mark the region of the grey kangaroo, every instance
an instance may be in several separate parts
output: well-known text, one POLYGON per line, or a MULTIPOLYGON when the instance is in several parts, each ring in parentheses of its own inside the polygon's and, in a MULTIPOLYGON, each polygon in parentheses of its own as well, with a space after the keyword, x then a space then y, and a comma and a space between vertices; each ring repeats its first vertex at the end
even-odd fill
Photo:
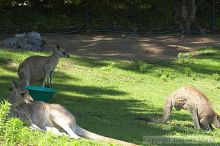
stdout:
POLYGON ((51 132, 56 131, 55 134, 60 134, 59 131, 67 133, 70 137, 76 139, 80 138, 79 136, 95 140, 102 141, 118 145, 130 146, 134 146, 137 144, 130 143, 115 139, 99 135, 88 131, 82 128, 76 124, 76 121, 74 116, 67 110, 62 106, 58 104, 50 104, 39 101, 33 101, 32 97, 29 94, 27 90, 13 82, 13 87, 11 95, 8 98, 8 100, 12 105, 10 113, 11 116, 20 118, 21 120, 25 122, 33 128, 36 129, 41 130, 56 129, 51 132))
POLYGON ((48 56, 31 56, 27 58, 19 65, 18 70, 18 75, 20 80, 20 84, 24 87, 25 86, 29 86, 30 82, 39 81, 43 81, 42 84, 43 87, 45 87, 46 83, 49 87, 51 84, 54 72, 55 69, 61 57, 69 58, 70 56, 62 49, 57 45, 57 46, 52 55, 48 56))
POLYGON ((220 118, 217 114, 213 109, 208 99, 202 92, 197 89, 193 87, 181 87, 175 91, 170 94, 166 101, 164 108, 164 112, 162 120, 163 124, 167 122, 171 113, 171 111, 174 106, 176 110, 186 109, 185 110, 189 111, 192 117, 194 125, 195 128, 199 129, 201 128, 207 130, 211 130, 213 129, 211 124, 213 123, 214 124, 216 128, 220 128, 220 118))

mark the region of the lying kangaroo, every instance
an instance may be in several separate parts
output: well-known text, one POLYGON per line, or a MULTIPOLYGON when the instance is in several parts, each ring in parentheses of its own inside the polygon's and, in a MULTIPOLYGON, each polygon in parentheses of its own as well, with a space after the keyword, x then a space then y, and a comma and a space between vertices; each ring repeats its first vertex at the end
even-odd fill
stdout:
POLYGON ((163 117, 161 122, 166 123, 168 120, 172 109, 174 106, 176 110, 179 110, 184 109, 189 111, 192 117, 194 125, 195 128, 199 129, 201 128, 207 130, 212 130, 211 122, 212 123, 214 124, 216 128, 220 128, 220 118, 214 111, 207 97, 201 92, 197 89, 192 87, 182 87, 171 93, 167 99, 165 104, 163 117))
POLYGON ((18 70, 18 74, 20 81, 20 82, 23 87, 25 86, 29 86, 30 82, 43 80, 42 84, 43 88, 47 82, 48 87, 49 86, 50 86, 54 72, 55 69, 59 61, 60 57, 70 58, 68 57, 70 57, 63 49, 62 51, 58 45, 57 48, 56 48, 51 56, 31 56, 27 58, 19 65, 18 70))
POLYGON ((11 116, 20 118, 23 121, 30 125, 32 128, 40 130, 44 130, 53 129, 54 134, 59 134, 63 131, 67 133, 70 137, 76 139, 80 138, 79 136, 95 140, 107 142, 119 145, 129 146, 136 145, 134 144, 115 139, 102 136, 88 131, 80 127, 76 124, 75 117, 67 110, 62 106, 58 104, 49 104, 39 101, 33 101, 32 97, 29 94, 27 90, 19 86, 18 87, 16 83, 13 83, 13 89, 11 94, 8 98, 8 100, 12 105, 10 113, 11 116))

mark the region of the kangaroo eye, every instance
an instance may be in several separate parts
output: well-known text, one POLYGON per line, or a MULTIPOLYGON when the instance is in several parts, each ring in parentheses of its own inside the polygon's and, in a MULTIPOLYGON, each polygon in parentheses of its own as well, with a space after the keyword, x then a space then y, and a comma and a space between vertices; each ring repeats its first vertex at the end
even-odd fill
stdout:
POLYGON ((21 92, 20 94, 21 96, 25 96, 26 93, 25 92, 21 92))

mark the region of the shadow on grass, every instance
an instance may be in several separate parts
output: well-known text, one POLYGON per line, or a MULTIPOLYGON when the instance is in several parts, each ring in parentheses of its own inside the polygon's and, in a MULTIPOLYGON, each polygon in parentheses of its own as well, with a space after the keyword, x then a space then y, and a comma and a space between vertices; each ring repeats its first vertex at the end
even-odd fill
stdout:
POLYGON ((109 64, 103 61, 105 60, 101 59, 94 59, 86 57, 74 57, 70 59, 72 60, 72 61, 77 63, 78 64, 82 66, 94 68, 95 67, 101 67, 106 66, 109 64))
POLYGON ((110 95, 114 96, 121 95, 126 95, 127 93, 123 91, 116 90, 109 87, 103 87, 87 86, 82 86, 74 85, 58 84, 53 84, 54 88, 58 88, 61 87, 60 89, 64 91, 73 92, 77 93, 78 94, 82 94, 90 96, 96 95, 94 96, 105 95, 110 95))
MULTIPOLYGON (((213 66, 213 67, 209 65, 202 65, 193 63, 187 64, 179 64, 173 61, 169 60, 156 60, 158 61, 152 60, 147 60, 142 62, 142 65, 136 66, 132 63, 125 65, 118 65, 117 67, 124 70, 131 71, 142 74, 147 73, 153 73, 158 71, 161 70, 161 71, 166 70, 166 69, 175 71, 175 73, 182 74, 188 74, 188 71, 190 71, 190 73, 197 73, 202 74, 211 75, 215 73, 220 73, 220 70, 217 68, 213 66), (139 68, 144 68, 142 69, 139 68)), ((158 75, 156 74, 155 74, 153 75, 158 75)))
MULTIPOLYGON (((55 70, 54 75, 54 77, 53 78, 60 82, 65 82, 66 80, 69 81, 67 80, 76 81, 80 81, 80 79, 69 75, 67 74, 63 71, 64 72, 58 71, 55 70)), ((52 85, 53 87, 53 83, 52 81, 52 85)))
POLYGON ((98 98, 94 95, 87 98, 79 96, 67 96, 57 95, 53 102, 63 105, 75 115, 78 125, 88 130, 96 133, 102 135, 114 138, 131 142, 139 144, 142 144, 142 140, 144 135, 154 134, 155 135, 159 133, 164 135, 167 131, 162 130, 158 127, 153 125, 148 125, 142 122, 136 121, 135 118, 139 116, 134 108, 137 106, 142 106, 149 107, 141 102, 137 100, 126 100, 98 98))
POLYGON ((0 56, 0 65, 4 65, 10 63, 12 60, 13 59, 7 58, 0 56))
MULTIPOLYGON (((151 124, 143 120, 136 120, 140 117, 151 119, 156 117, 157 118, 161 118, 163 109, 161 108, 155 108, 151 103, 147 103, 140 100, 130 99, 117 99, 117 97, 113 98, 106 98, 102 95, 112 95, 116 96, 126 94, 118 90, 110 90, 106 88, 94 87, 89 87, 73 86, 60 84, 56 84, 56 88, 61 87, 60 90, 75 92, 78 94, 72 96, 59 93, 56 94, 54 99, 50 102, 60 104, 64 106, 75 115, 78 124, 84 128, 91 131, 102 135, 135 143, 139 144, 143 144, 143 136, 161 136, 171 134, 175 131, 185 134, 194 134, 195 130, 193 127, 193 123, 184 125, 180 124, 151 124), (95 92, 91 91, 95 89, 95 92), (82 96, 78 95, 82 93, 82 96), (86 97, 83 95, 87 95, 86 97)), ((192 121, 191 116, 177 113, 171 115, 171 119, 186 121, 192 121)))
POLYGON ((9 97, 10 91, 9 90, 12 86, 12 80, 16 80, 15 81, 18 79, 13 76, 11 76, 7 75, 9 76, 1 75, 0 76, 0 94, 1 92, 0 100, 2 100, 6 98, 8 95, 9 97))
MULTIPOLYGON (((215 73, 219 73, 220 71, 219 69, 214 66, 208 65, 197 64, 192 61, 193 62, 180 64, 176 62, 174 61, 176 60, 146 60, 144 61, 136 60, 129 62, 124 63, 122 60, 119 60, 111 59, 109 60, 117 63, 113 65, 113 66, 117 68, 142 74, 156 72, 154 71, 162 70, 166 69, 175 70, 176 73, 181 74, 188 74, 188 70, 192 73, 196 73, 208 75, 211 75, 215 73)), ((78 57, 74 57, 76 58, 72 58, 73 61, 82 66, 94 68, 105 67, 112 64, 105 62, 107 60, 101 59, 97 59, 78 57)), ((195 59, 199 59, 204 58, 215 61, 220 58, 219 57, 218 52, 216 53, 209 53, 201 52, 201 54, 198 54, 194 56, 195 59)))
POLYGON ((206 58, 207 59, 220 59, 220 48, 200 48, 198 53, 194 55, 195 58, 202 59, 206 58))
MULTIPOLYGON (((126 100, 119 99, 115 99, 97 98, 93 96, 89 97, 77 96, 70 96, 56 95, 56 98, 52 102, 58 103, 65 106, 69 110, 75 115, 78 125, 90 131, 106 136, 126 141, 132 142, 138 144, 143 144, 143 136, 162 136, 176 132, 189 135, 200 131, 193 129, 193 123, 184 125, 180 124, 151 124, 145 121, 137 120, 138 117, 161 117, 161 115, 154 113, 162 113, 162 109, 158 109, 147 103, 145 103, 139 100, 132 100, 124 99, 126 100)), ((192 121, 189 115, 176 114, 173 116, 177 119, 174 120, 181 120, 192 121)), ((197 142, 202 143, 202 139, 197 142)))

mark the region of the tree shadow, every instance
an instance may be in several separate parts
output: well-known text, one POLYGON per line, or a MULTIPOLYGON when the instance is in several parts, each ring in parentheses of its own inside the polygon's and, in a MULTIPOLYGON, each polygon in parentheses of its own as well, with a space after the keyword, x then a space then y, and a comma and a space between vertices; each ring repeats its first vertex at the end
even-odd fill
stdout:
POLYGON ((108 65, 108 63, 104 62, 106 60, 101 59, 97 59, 85 57, 75 57, 71 59, 72 61, 77 63, 78 64, 82 66, 94 68, 97 67, 102 67, 108 65))
MULTIPOLYGON (((90 97, 76 96, 63 96, 58 94, 52 102, 54 103, 58 103, 64 106, 75 115, 78 125, 90 131, 106 136, 139 144, 143 144, 143 136, 162 136, 172 134, 174 130, 179 133, 186 134, 194 134, 196 130, 193 127, 193 123, 184 125, 180 124, 167 124, 166 126, 163 124, 155 124, 140 120, 136 120, 140 117, 150 118, 161 117, 161 115, 157 113, 161 112, 162 114, 162 109, 153 107, 150 103, 146 103, 139 100, 119 99, 110 99, 98 97, 91 95, 90 97), (141 106, 145 109, 140 109, 141 106)), ((175 118, 175 120, 192 121, 189 115, 178 114, 174 114, 171 119, 175 118)), ((197 141, 201 143, 203 141, 197 141)))
POLYGON ((13 63, 13 60, 11 58, 1 57, 0 55, 0 63, 1 67, 8 71, 12 72, 16 72, 17 70, 17 64, 13 63))
POLYGON ((194 57, 200 59, 220 59, 220 48, 216 48, 218 47, 214 48, 204 48, 198 49, 198 53, 195 54, 194 57))
POLYGON ((10 63, 12 60, 13 59, 2 57, 0 55, 0 65, 2 65, 10 63))
POLYGON ((210 67, 210 65, 206 65, 198 64, 191 62, 193 63, 183 64, 185 63, 180 64, 172 60, 144 60, 146 61, 142 61, 142 63, 138 65, 135 64, 133 60, 133 62, 126 65, 122 65, 120 64, 115 66, 117 67, 120 69, 121 69, 138 73, 142 74, 149 73, 155 73, 152 75, 157 76, 158 76, 158 74, 154 72, 156 72, 160 71, 157 69, 160 69, 161 71, 162 72, 167 69, 171 71, 171 70, 175 70, 175 73, 183 74, 187 74, 190 70, 190 73, 198 73, 207 75, 211 75, 215 73, 220 73, 220 71, 218 68, 210 67), (140 69, 142 66, 143 70, 140 69))
MULTIPOLYGON (((152 59, 142 60, 136 59, 132 61, 127 62, 126 60, 114 59, 108 59, 108 61, 110 61, 117 62, 112 66, 114 67, 125 70, 130 71, 137 73, 143 74, 148 73, 153 73, 158 71, 159 68, 161 71, 165 69, 175 70, 176 73, 182 74, 186 74, 190 71, 192 73, 198 73, 207 75, 211 75, 215 73, 219 73, 220 71, 218 68, 213 67, 208 64, 206 65, 194 63, 193 61, 189 63, 179 63, 178 64, 176 60, 168 60, 152 59)), ((79 65, 87 67, 95 68, 111 66, 111 62, 106 62, 106 59, 95 58, 77 57, 72 59, 74 63, 75 60, 79 65)), ((197 59, 203 58, 212 60, 217 61, 219 58, 218 52, 210 53, 209 51, 208 53, 202 52, 203 53, 193 55, 193 58, 197 59)), ((220 51, 217 48, 216 51, 220 51)), ((153 74, 156 75, 157 77, 157 74, 153 74)))
MULTIPOLYGON (((67 80, 76 81, 80 81, 80 79, 67 74, 65 72, 57 71, 55 69, 54 76, 53 78, 57 80, 57 81, 64 82, 65 80, 69 81, 67 80)), ((53 81, 52 84, 53 86, 53 81)))
MULTIPOLYGON (((143 103, 137 100, 123 100, 98 98, 92 95, 88 98, 79 96, 66 96, 66 95, 61 98, 55 98, 53 102, 63 105, 75 115, 78 125, 88 130, 96 133, 102 135, 118 139, 136 143, 138 144, 142 144, 143 135, 150 134, 158 134, 158 130, 162 134, 166 134, 166 131, 161 130, 159 127, 151 125, 146 126, 141 122, 136 121, 135 118, 140 115, 136 113, 138 109, 134 110, 129 108, 134 108, 139 105, 143 106, 143 103)), ((146 107, 148 105, 144 105, 146 107)))
POLYGON ((9 96, 11 91, 8 90, 12 87, 12 80, 16 80, 15 81, 19 79, 17 78, 16 77, 7 75, 8 76, 2 75, 0 75, 0 82, 1 80, 0 84, 1 92, 0 100, 2 100, 6 98, 8 96, 9 96))
POLYGON ((60 84, 55 84, 57 83, 53 84, 54 88, 57 88, 62 87, 59 89, 64 90, 70 92, 74 92, 78 94, 82 94, 90 96, 96 95, 94 96, 104 95, 108 95, 115 96, 120 95, 124 95, 128 94, 126 92, 113 89, 113 87, 103 87, 87 86, 82 86, 72 85, 60 84))

